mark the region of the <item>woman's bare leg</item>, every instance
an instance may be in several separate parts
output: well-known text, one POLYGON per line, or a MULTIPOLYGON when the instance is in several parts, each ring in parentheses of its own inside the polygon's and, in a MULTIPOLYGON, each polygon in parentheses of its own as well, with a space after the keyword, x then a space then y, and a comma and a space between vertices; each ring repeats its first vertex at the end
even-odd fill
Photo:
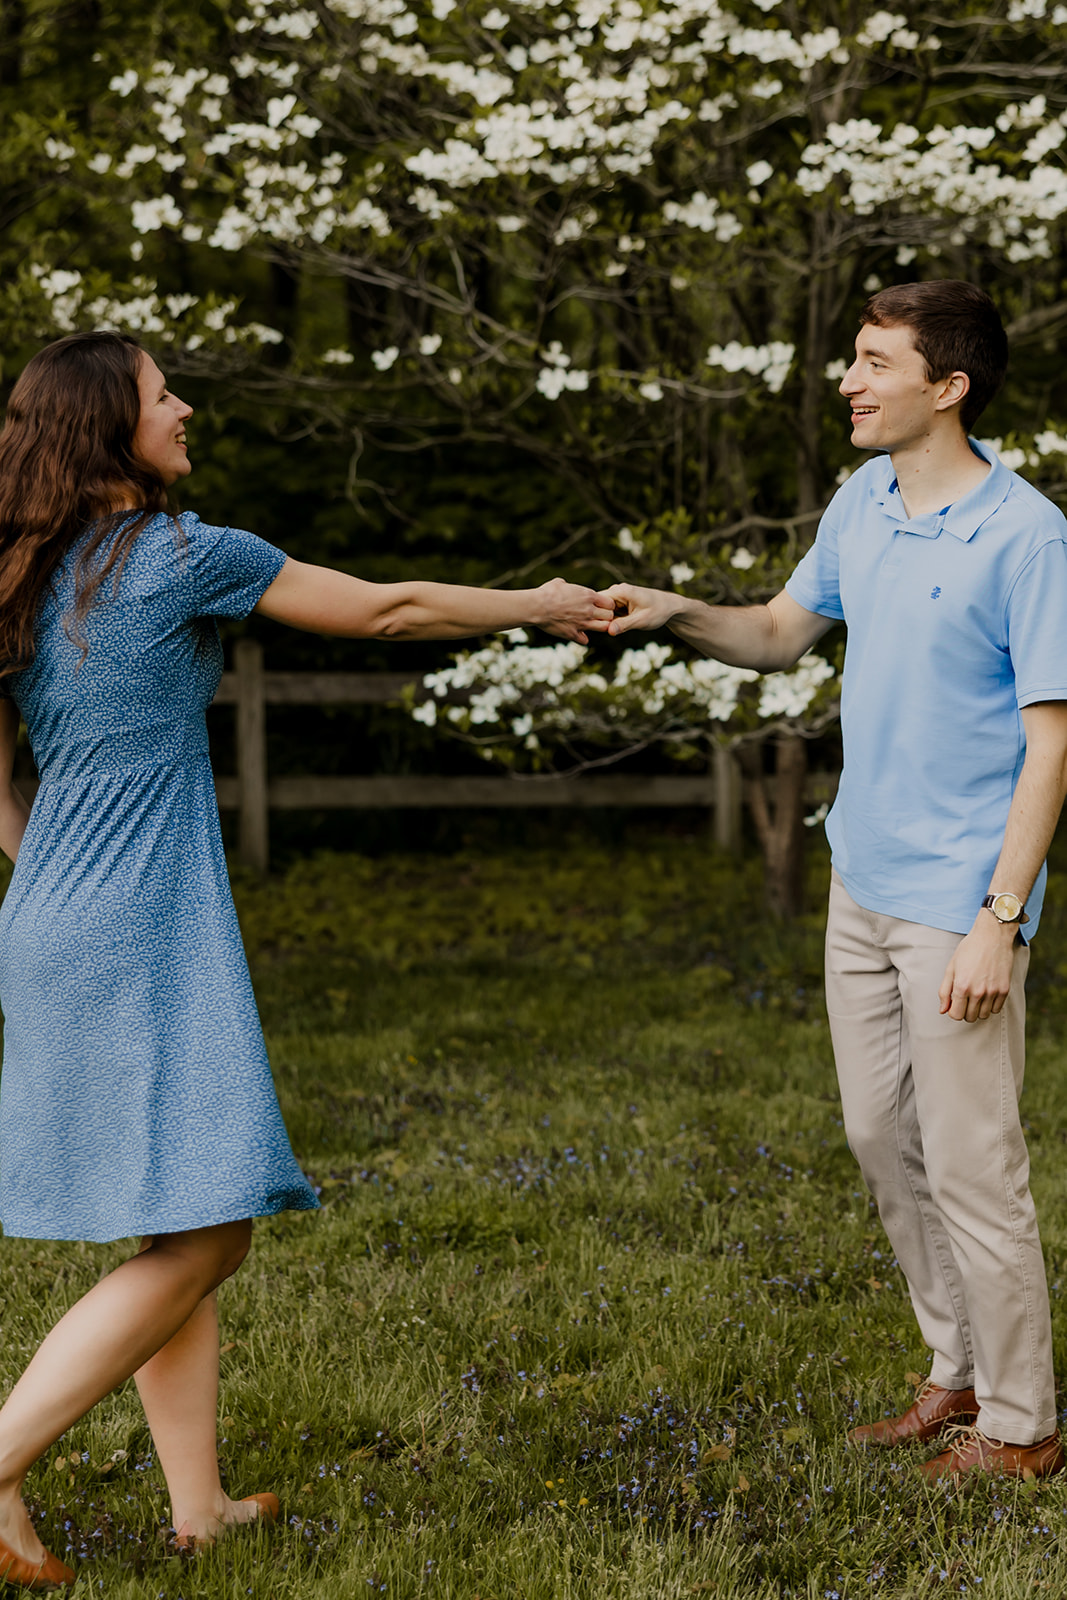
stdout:
POLYGON ((77 1302, 48 1334, 0 1410, 0 1536, 17 1554, 36 1562, 43 1552, 21 1499, 21 1485, 32 1463, 99 1400, 144 1366, 184 1326, 207 1295, 236 1270, 247 1251, 252 1231, 249 1220, 156 1237, 148 1248, 118 1267, 77 1302))
POLYGON ((206 1296, 179 1331, 134 1375, 171 1497, 171 1520, 178 1534, 199 1539, 212 1539, 224 1524, 251 1520, 257 1513, 256 1505, 230 1499, 221 1488, 217 1449, 219 1342, 215 1292, 206 1296))

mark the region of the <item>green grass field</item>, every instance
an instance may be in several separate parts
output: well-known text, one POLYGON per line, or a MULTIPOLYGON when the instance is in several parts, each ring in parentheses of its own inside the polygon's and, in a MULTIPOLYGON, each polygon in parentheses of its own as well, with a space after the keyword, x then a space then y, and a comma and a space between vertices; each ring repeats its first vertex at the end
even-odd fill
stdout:
MULTIPOLYGON (((739 881, 700 844, 675 842, 607 857, 578 848, 504 859, 363 861, 342 857, 301 864, 266 889, 238 879, 238 896, 283 1106, 299 1156, 321 1190, 323 1211, 258 1223, 253 1256, 222 1294, 224 1470, 232 1493, 275 1488, 286 1522, 190 1560, 166 1551, 166 1495, 132 1389, 113 1397, 66 1437, 30 1480, 46 1540, 79 1568, 76 1596, 348 1600, 361 1594, 462 1600, 634 1600, 695 1595, 852 1600, 963 1592, 998 1598, 1067 1592, 1067 1484, 982 1483, 963 1492, 925 1487, 907 1453, 871 1458, 843 1445, 846 1426, 900 1404, 925 1363, 904 1290, 843 1138, 818 983, 821 912, 786 933, 763 922, 752 872, 739 881)), ((1067 1371, 1061 1277, 1067 1283, 1067 1092, 1057 960, 1067 919, 1067 884, 1059 879, 1034 976, 1034 1026, 1025 1105, 1053 1296, 1060 1371, 1067 1371)), ((121 1251, 14 1241, 6 1243, 0 1384, 9 1384, 48 1325, 121 1251)), ((818 907, 827 867, 813 864, 812 899, 818 907)))

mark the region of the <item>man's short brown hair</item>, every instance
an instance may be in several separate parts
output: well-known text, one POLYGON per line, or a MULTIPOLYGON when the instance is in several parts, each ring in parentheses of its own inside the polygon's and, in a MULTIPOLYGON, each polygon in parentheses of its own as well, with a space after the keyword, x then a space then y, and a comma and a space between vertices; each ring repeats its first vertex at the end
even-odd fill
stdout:
POLYGON ((868 299, 860 314, 860 325, 907 326, 912 330, 915 347, 925 363, 927 381, 936 382, 958 370, 970 377, 970 388, 960 405, 960 420, 968 434, 1004 381, 1008 358, 1007 337, 995 304, 985 292, 970 283, 957 280, 936 280, 895 286, 877 292, 868 299))

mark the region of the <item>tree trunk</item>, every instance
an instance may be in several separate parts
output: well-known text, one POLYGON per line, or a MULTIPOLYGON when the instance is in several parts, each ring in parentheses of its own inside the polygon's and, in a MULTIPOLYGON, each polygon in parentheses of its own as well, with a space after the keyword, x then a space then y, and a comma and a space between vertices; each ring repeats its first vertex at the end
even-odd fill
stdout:
POLYGON ((804 867, 804 826, 805 782, 808 768, 807 741, 798 735, 782 734, 775 739, 776 768, 773 780, 773 802, 769 793, 771 786, 762 770, 759 748, 749 754, 746 762, 749 772, 749 804, 764 858, 766 902, 771 914, 782 919, 792 918, 802 910, 804 867))

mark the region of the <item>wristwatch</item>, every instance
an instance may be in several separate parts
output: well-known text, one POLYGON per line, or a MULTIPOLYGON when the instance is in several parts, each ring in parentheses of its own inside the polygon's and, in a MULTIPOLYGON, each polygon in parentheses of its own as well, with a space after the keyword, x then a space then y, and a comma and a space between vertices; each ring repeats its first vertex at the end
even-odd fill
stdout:
POLYGON ((1024 909, 1024 903, 1016 894, 1009 892, 1001 892, 996 894, 989 894, 982 900, 982 908, 990 910, 1001 924, 1024 924, 1030 920, 1024 909))

